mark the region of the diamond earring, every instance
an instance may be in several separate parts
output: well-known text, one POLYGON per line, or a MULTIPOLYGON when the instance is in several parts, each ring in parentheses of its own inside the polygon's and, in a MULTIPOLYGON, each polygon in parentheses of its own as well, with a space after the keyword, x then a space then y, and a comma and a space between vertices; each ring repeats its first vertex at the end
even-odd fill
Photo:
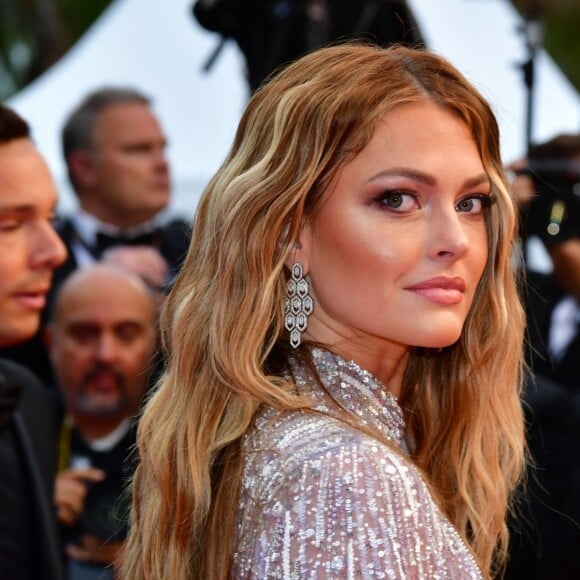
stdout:
POLYGON ((290 334, 290 344, 293 348, 297 348, 301 343, 301 336, 308 326, 308 316, 312 313, 314 304, 312 298, 309 294, 309 284, 307 280, 303 275, 303 270, 300 262, 295 262, 291 269, 291 279, 288 281, 286 289, 285 312, 285 328, 290 334))

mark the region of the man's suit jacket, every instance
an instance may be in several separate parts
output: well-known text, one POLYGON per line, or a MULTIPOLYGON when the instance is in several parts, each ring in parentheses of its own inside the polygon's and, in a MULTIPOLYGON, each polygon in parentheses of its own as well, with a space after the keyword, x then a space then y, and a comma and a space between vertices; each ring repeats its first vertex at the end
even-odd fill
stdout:
MULTIPOLYGON (((22 548, 24 557, 30 558, 38 571, 37 577, 43 580, 62 580, 62 563, 53 495, 57 467, 58 439, 58 413, 55 401, 50 392, 26 369, 10 361, 0 359, 0 382, 3 387, 20 387, 21 393, 15 408, 3 423, 0 429, 10 429, 18 459, 25 481, 15 481, 14 489, 8 491, 12 496, 30 504, 32 517, 30 533, 32 537, 22 548), (28 494, 24 498, 21 494, 28 494)), ((6 580, 13 579, 3 575, 0 569, 0 577, 6 580)), ((13 580, 21 580, 22 576, 18 574, 13 580)), ((16 521, 18 525, 27 525, 16 521)))
POLYGON ((580 545, 580 496, 578 492, 580 481, 580 400, 558 384, 540 375, 536 376, 528 375, 526 379, 524 405, 526 413, 527 441, 533 464, 528 467, 527 477, 517 491, 515 509, 510 518, 510 548, 508 565, 503 580, 543 580, 547 579, 574 580, 580 578, 580 559, 576 556, 580 545))
POLYGON ((565 295, 553 276, 529 271, 524 295, 528 325, 527 357, 533 373, 526 376, 524 407, 526 412, 527 440, 533 464, 528 467, 527 478, 517 492, 518 501, 510 521, 511 535, 510 556, 504 580, 556 578, 560 580, 580 579, 580 561, 577 556, 580 539, 580 495, 577 488, 580 482, 580 374, 572 369, 580 363, 580 344, 576 336, 561 362, 554 361, 547 348, 551 318, 554 308, 565 295))
POLYGON ((527 275, 527 282, 525 296, 525 302, 528 325, 528 348, 527 357, 533 372, 549 378, 574 394, 580 393, 580 331, 568 346, 562 358, 556 362, 548 350, 548 341, 551 321, 553 312, 558 303, 567 295, 558 284, 554 276, 530 271, 527 275))
MULTIPOLYGON (((171 277, 177 273, 184 259, 188 249, 190 240, 190 226, 182 220, 176 219, 158 228, 149 245, 156 248, 168 263, 171 277)), ((67 276, 77 269, 78 265, 73 250, 73 243, 78 238, 70 219, 62 219, 57 226, 57 230, 68 251, 67 260, 54 272, 53 283, 53 292, 67 276)))

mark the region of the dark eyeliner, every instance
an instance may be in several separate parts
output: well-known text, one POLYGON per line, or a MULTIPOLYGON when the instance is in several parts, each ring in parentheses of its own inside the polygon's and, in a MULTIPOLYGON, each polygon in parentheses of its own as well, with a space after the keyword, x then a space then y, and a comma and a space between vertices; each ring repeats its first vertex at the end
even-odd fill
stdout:
POLYGON ((482 209, 487 209, 496 203, 497 200, 495 195, 491 194, 474 194, 472 195, 468 195, 461 199, 458 203, 461 203, 462 201, 476 199, 480 201, 482 205, 482 209))
MULTIPOLYGON (((378 203, 385 206, 390 207, 384 201, 390 197, 397 196, 403 197, 404 196, 410 196, 417 199, 417 195, 413 192, 407 190, 399 189, 386 189, 388 190, 383 190, 377 195, 372 198, 372 203, 378 203)), ((393 207, 392 209, 398 209, 393 207)))

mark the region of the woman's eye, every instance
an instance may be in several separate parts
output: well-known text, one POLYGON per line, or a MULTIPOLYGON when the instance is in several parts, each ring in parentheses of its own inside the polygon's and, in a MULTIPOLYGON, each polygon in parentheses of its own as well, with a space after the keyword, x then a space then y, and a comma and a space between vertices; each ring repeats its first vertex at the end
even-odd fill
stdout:
POLYGON ((382 205, 394 210, 404 212, 418 207, 417 198, 412 194, 399 191, 389 191, 381 194, 377 197, 377 201, 382 205))
POLYGON ((399 208, 402 206, 403 202, 403 196, 400 194, 391 194, 385 198, 385 203, 391 207, 395 208, 399 208))
POLYGON ((491 196, 487 195, 483 195, 479 196, 475 196, 463 199, 456 206, 456 211, 460 212, 473 213, 479 213, 491 205, 492 201, 491 196))

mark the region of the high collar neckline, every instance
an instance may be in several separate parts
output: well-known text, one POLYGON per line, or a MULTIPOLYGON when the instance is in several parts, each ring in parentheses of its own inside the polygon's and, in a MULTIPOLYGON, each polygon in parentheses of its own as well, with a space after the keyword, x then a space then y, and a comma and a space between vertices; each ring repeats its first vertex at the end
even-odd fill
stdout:
POLYGON ((307 388, 315 397, 314 409, 332 414, 332 411, 328 395, 338 404, 350 412, 362 426, 377 430, 385 437, 397 445, 401 444, 405 429, 405 422, 402 410, 395 397, 379 379, 352 360, 348 360, 337 354, 318 347, 309 347, 315 369, 328 394, 317 388, 309 375, 309 371, 296 361, 292 361, 292 372, 302 393, 307 388))

